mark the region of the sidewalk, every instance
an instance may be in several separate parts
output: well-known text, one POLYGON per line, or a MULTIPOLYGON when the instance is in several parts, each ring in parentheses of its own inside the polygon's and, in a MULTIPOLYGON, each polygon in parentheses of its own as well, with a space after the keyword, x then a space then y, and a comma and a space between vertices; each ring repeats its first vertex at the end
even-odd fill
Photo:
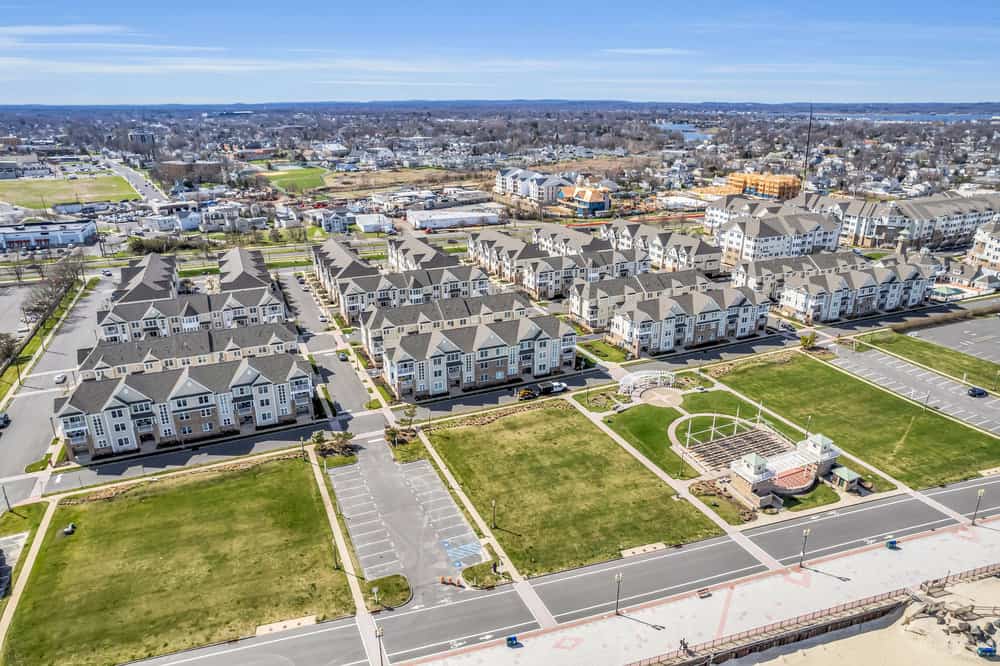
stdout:
POLYGON ((763 574, 712 589, 712 596, 703 600, 694 593, 625 610, 620 618, 611 614, 547 631, 538 631, 518 636, 524 647, 512 650, 499 641, 412 663, 432 663, 458 666, 506 664, 549 666, 575 666, 583 663, 624 664, 676 650, 682 638, 692 645, 903 588, 917 588, 923 581, 1000 562, 1000 525, 994 520, 976 528, 956 527, 901 541, 901 549, 893 552, 879 545, 844 556, 807 562, 804 570, 790 569, 763 574))

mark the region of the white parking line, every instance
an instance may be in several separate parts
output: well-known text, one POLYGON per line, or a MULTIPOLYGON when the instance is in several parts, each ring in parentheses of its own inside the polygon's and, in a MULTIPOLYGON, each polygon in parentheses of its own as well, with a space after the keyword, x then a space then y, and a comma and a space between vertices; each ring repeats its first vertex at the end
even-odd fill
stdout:
MULTIPOLYGON (((386 538, 375 541, 369 541, 362 545, 358 545, 356 542, 356 550, 360 551, 365 548, 375 545, 382 547, 381 544, 392 543, 389 538, 386 538)), ((359 557, 367 557, 373 553, 368 553, 362 556, 360 552, 358 552, 359 557)))
MULTIPOLYGON (((394 553, 396 551, 392 548, 375 553, 371 553, 363 555, 359 554, 358 556, 360 561, 364 562, 363 561, 370 558, 377 557, 390 553, 394 553)), ((394 561, 398 561, 398 558, 394 558, 393 562, 394 561)))
POLYGON ((364 532, 356 533, 352 533, 352 538, 356 540, 360 537, 380 532, 384 532, 388 533, 386 529, 384 527, 364 532))

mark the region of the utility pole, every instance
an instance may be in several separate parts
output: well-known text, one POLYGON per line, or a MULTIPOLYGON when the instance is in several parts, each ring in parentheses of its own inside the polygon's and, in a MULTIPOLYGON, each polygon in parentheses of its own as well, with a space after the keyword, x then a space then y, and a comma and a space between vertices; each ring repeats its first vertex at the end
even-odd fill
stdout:
POLYGON ((803 170, 802 177, 803 187, 808 177, 808 161, 811 148, 811 134, 813 119, 813 105, 810 103, 809 119, 807 133, 807 140, 803 162, 803 170))
POLYGON ((811 532, 810 528, 805 528, 803 531, 803 539, 799 563, 799 567, 802 568, 804 561, 805 554, 806 550, 806 546, 808 538, 811 532))
POLYGON ((621 571, 620 571, 615 574, 614 579, 616 583, 616 589, 615 612, 616 615, 620 615, 620 609, 619 611, 620 602, 621 582, 622 584, 623 575, 621 571))
POLYGON ((379 657, 379 662, 380 666, 384 666, 383 656, 382 639, 384 632, 383 628, 380 626, 376 626, 375 635, 378 641, 379 657))
POLYGON ((12 511, 8 496, 6 490, 5 486, 0 486, 2 489, 4 501, 8 512, 12 511))
POLYGON ((491 498, 492 518, 491 528, 495 530, 497 526, 496 521, 496 500, 491 498))
POLYGON ((975 526, 982 499, 985 493, 985 488, 980 488, 977 492, 977 499, 975 511, 974 511, 971 524, 975 526))

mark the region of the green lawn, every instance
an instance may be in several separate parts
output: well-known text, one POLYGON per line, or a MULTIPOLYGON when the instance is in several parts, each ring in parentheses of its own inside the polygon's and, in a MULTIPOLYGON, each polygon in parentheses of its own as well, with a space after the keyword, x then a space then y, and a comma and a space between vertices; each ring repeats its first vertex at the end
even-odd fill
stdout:
POLYGON ((724 520, 731 525, 741 525, 745 523, 741 516, 742 507, 737 501, 730 498, 719 495, 715 495, 704 493, 693 493, 696 498, 710 508, 724 520))
POLYGON ((615 385, 609 387, 598 389, 594 389, 587 391, 573 394, 572 399, 579 403, 589 411, 599 413, 612 410, 616 405, 629 402, 627 396, 618 396, 618 387, 616 383, 615 385))
MULTIPOLYGON (((15 507, 13 511, 5 512, 0 517, 0 537, 16 534, 27 531, 29 535, 24 545, 21 556, 14 570, 11 585, 12 587, 23 566, 24 561, 35 535, 38 526, 46 510, 47 502, 38 502, 31 504, 15 507)), ((10 594, 0 599, 0 615, 2 615, 10 594)))
POLYGON ((583 349, 602 360, 614 363, 619 363, 625 361, 627 357, 625 351, 602 340, 592 340, 594 341, 585 342, 579 345, 583 349))
MULTIPOLYGON (((720 390, 686 394, 683 399, 682 408, 690 413, 713 413, 726 414, 752 421, 758 416, 758 405, 750 403, 727 391, 720 390)), ((768 420, 766 412, 763 417, 769 422, 771 426, 791 441, 796 442, 803 438, 803 433, 790 426, 773 419, 768 420)), ((711 426, 711 417, 695 419, 692 425, 692 431, 711 426)), ((716 423, 717 427, 721 426, 725 420, 719 419, 716 423)), ((765 400, 765 406, 771 407, 765 400)))
POLYGON ((351 613, 354 607, 344 574, 334 569, 332 537, 311 468, 297 459, 259 464, 248 469, 197 474, 144 484, 114 498, 59 506, 12 624, 4 652, 5 664, 110 664, 253 634, 259 624, 313 614, 322 619, 351 613), (72 521, 79 528, 73 537, 63 537, 61 528, 72 521), (81 620, 59 622, 59 631, 52 631, 54 618, 81 620))
POLYGON ((805 355, 797 354, 792 360, 781 363, 759 363, 743 368, 739 366, 720 380, 754 399, 763 399, 766 406, 802 425, 812 415, 811 430, 829 436, 837 445, 909 485, 918 488, 957 481, 974 476, 977 471, 1000 465, 1000 440, 967 427, 865 383, 805 355))
POLYGON ((535 575, 617 558, 622 549, 658 542, 673 544, 697 540, 718 534, 716 526, 691 505, 673 498, 673 491, 574 409, 552 405, 506 416, 484 425, 451 427, 431 431, 430 438, 482 515, 490 515, 491 500, 497 500, 497 538, 522 574, 535 575))
POLYGON ((317 188, 326 185, 323 176, 327 171, 319 167, 306 167, 304 168, 282 171, 267 172, 260 174, 268 178, 272 184, 281 189, 286 189, 290 186, 302 190, 317 188))
POLYGON ((962 353, 940 345, 907 335, 887 331, 864 336, 862 340, 880 348, 958 379, 965 379, 970 383, 984 388, 996 390, 998 378, 1000 378, 1000 364, 962 353))
POLYGON ((221 270, 217 267, 207 267, 203 268, 196 268, 182 269, 178 271, 179 278, 186 278, 210 275, 218 275, 221 270))
POLYGON ((405 576, 398 574, 394 574, 386 577, 364 582, 364 595, 367 608, 372 611, 396 608, 408 602, 412 595, 409 584, 405 576))
POLYGON ((836 502, 840 499, 836 491, 822 483, 818 483, 812 490, 804 495, 798 496, 793 496, 784 498, 784 507, 788 510, 794 512, 818 507, 836 502))
POLYGON ((59 203, 135 200, 141 198, 123 177, 117 176, 98 176, 91 178, 80 178, 76 180, 60 179, 21 179, 0 181, 0 200, 16 205, 36 209, 47 208, 59 203))
POLYGON ((638 449, 652 462, 673 478, 682 479, 689 479, 697 477, 698 473, 670 448, 667 429, 672 422, 681 417, 681 413, 673 409, 644 404, 631 408, 619 414, 605 418, 604 422, 623 438, 638 449))

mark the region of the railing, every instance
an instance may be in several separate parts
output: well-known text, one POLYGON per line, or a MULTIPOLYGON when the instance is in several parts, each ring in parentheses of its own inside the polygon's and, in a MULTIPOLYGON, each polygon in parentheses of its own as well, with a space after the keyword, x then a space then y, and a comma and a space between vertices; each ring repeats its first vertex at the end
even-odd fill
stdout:
MULTIPOLYGON (((627 666, 648 666, 692 659, 706 653, 711 654, 716 648, 727 645, 737 648, 739 643, 749 644, 770 634, 779 633, 783 630, 803 627, 820 620, 829 619, 839 614, 893 599, 899 599, 911 595, 907 587, 899 589, 821 610, 723 637, 661 655, 629 663, 627 666)), ((961 582, 975 580, 1000 573, 1000 563, 998 563, 948 575, 944 578, 928 580, 920 584, 920 588, 924 590, 961 582)))

